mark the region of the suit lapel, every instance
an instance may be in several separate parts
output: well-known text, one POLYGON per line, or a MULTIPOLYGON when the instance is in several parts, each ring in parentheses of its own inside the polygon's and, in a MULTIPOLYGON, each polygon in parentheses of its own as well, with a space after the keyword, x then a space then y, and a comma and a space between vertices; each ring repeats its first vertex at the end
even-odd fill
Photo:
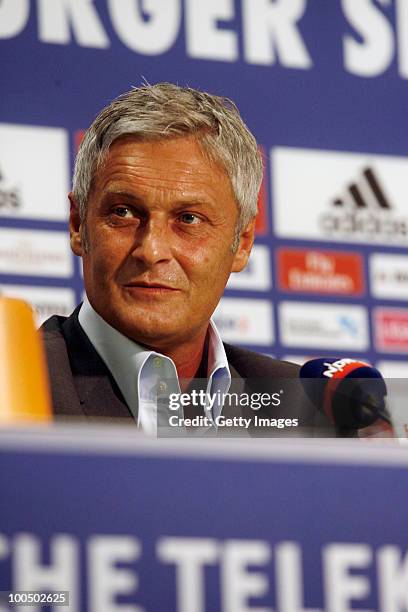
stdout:
POLYGON ((96 417, 129 418, 134 420, 118 387, 109 370, 95 349, 80 325, 78 319, 78 307, 71 316, 63 323, 62 330, 67 345, 74 382, 82 409, 87 416, 96 417))

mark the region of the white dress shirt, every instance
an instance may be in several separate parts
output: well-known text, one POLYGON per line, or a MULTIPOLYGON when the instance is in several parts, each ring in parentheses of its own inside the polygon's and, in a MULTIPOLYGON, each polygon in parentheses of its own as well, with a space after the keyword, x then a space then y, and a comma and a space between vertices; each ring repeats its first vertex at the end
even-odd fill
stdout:
MULTIPOLYGON (((157 388, 163 394, 180 393, 180 387, 176 368, 174 363, 170 358, 155 351, 151 351, 129 339, 107 323, 103 318, 97 314, 86 297, 79 312, 79 323, 94 347, 110 371, 125 399, 140 428, 149 435, 157 435, 157 388)), ((228 392, 231 382, 231 376, 224 347, 214 322, 210 320, 208 331, 208 360, 206 393, 221 395, 228 392)), ((211 411, 206 410, 205 414, 213 421, 221 412, 222 404, 215 402, 211 411)))

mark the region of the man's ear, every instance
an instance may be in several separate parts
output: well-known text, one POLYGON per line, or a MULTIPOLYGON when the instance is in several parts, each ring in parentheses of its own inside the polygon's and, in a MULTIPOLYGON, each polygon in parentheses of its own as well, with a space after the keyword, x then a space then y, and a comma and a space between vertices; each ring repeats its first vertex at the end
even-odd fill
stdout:
POLYGON ((79 207, 72 192, 67 195, 70 201, 70 214, 69 219, 70 241, 71 249, 75 255, 82 256, 83 252, 83 247, 81 237, 82 232, 82 228, 80 216, 79 211, 79 207))
POLYGON ((238 248, 235 254, 231 272, 238 272, 242 271, 245 267, 248 261, 251 250, 254 242, 255 226, 255 219, 253 219, 241 233, 238 248))

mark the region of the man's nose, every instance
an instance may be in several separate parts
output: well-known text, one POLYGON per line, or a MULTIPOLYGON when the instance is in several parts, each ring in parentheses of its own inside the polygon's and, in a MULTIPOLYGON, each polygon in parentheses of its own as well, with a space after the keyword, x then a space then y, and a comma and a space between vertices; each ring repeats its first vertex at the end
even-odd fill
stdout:
POLYGON ((170 237, 170 233, 166 220, 157 220, 150 219, 141 227, 139 227, 135 241, 135 245, 131 254, 133 257, 141 261, 147 266, 151 266, 157 263, 170 260, 172 256, 171 252, 170 237))

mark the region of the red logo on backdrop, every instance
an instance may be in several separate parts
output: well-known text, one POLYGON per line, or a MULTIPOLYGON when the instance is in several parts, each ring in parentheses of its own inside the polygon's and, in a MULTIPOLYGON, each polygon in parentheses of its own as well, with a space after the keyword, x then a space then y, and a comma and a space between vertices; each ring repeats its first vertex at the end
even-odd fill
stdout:
POLYGON ((84 136, 85 132, 85 130, 77 130, 74 134, 74 145, 75 155, 77 154, 78 150, 84 136))
POLYGON ((278 284, 280 289, 286 291, 354 296, 359 296, 363 294, 364 290, 363 261, 360 254, 352 252, 328 251, 301 249, 282 249, 277 251, 278 275, 278 284))
MULTIPOLYGON (((264 163, 263 173, 263 177, 258 198, 258 213, 256 218, 255 229, 255 234, 259 236, 267 234, 267 214, 266 212, 267 208, 266 201, 267 203, 266 176, 265 165, 264 163)), ((263 146, 258 146, 263 160, 265 160, 265 151, 263 146)))
POLYGON ((408 353, 408 309, 380 308, 376 308, 374 316, 374 327, 377 350, 384 351, 408 353))

